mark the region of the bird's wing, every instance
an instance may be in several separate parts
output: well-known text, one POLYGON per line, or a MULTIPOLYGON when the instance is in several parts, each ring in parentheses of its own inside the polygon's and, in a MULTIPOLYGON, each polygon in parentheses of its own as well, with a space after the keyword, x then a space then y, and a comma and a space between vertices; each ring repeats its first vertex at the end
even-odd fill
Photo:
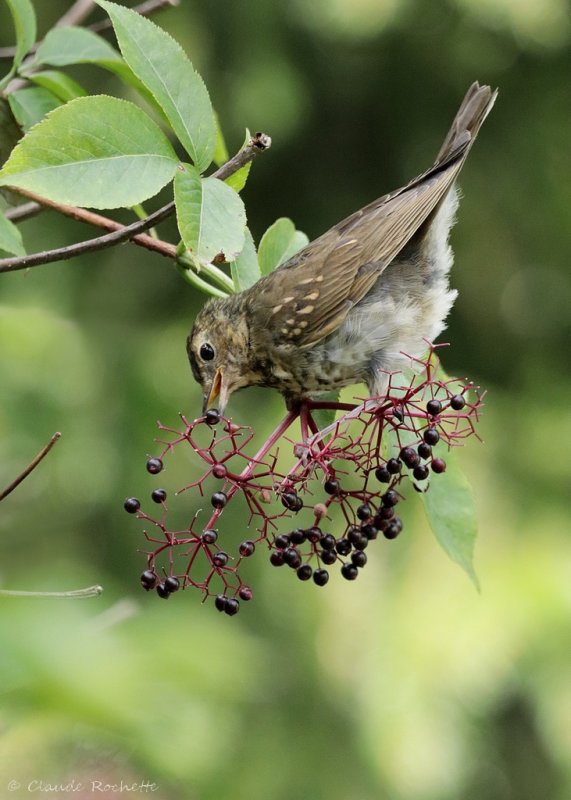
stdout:
POLYGON ((352 307, 366 295, 383 271, 437 209, 451 188, 464 162, 476 135, 495 99, 490 89, 474 84, 468 92, 440 151, 438 160, 431 168, 402 188, 378 199, 332 228, 254 286, 257 308, 263 311, 263 322, 268 332, 276 340, 299 347, 312 346, 339 327, 352 307))

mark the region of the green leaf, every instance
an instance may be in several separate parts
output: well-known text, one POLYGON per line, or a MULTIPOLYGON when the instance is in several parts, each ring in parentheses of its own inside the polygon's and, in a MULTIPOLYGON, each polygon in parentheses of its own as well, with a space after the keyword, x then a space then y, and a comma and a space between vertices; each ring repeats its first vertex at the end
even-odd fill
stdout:
POLYGON ((216 143, 212 158, 214 164, 218 167, 227 162, 229 158, 229 154, 220 124, 218 115, 214 112, 216 127, 216 143))
POLYGON ((0 82, 0 89, 4 88, 9 82, 17 69, 35 42, 36 34, 36 21, 34 9, 30 0, 7 0, 8 7, 12 16, 16 33, 16 51, 12 66, 9 72, 0 82))
POLYGON ((195 70, 180 45, 168 34, 146 18, 131 10, 105 0, 97 0, 98 4, 106 10, 111 18, 123 57, 132 70, 150 91, 162 108, 178 138, 201 173, 211 164, 216 145, 216 122, 208 93, 202 79, 195 70))
POLYGON ((284 263, 307 244, 309 240, 305 234, 295 229, 294 223, 289 218, 279 218, 265 232, 260 242, 258 256, 262 275, 268 274, 281 264, 284 263))
MULTIPOLYGON (((236 191, 239 192, 243 189, 247 181, 252 164, 251 160, 227 178, 225 182, 236 191)), ((239 152, 241 152, 250 143, 251 135, 248 129, 246 129, 246 134, 244 142, 239 152)))
POLYGON ((244 248, 246 217, 244 206, 239 195, 222 181, 215 178, 201 178, 197 169, 189 165, 183 165, 176 171, 174 184, 176 208, 179 230, 186 247, 199 263, 208 263, 221 252, 225 261, 232 262, 244 248))
POLYGON ((0 174, 0 185, 13 185, 36 192, 60 203, 99 208, 130 207, 154 195, 173 177, 178 161, 175 153, 162 131, 141 109, 129 102, 106 96, 93 96, 74 100, 56 109, 30 131, 15 148, 0 174))
POLYGON ((44 64, 59 67, 82 63, 92 63, 101 64, 114 62, 124 64, 123 60, 118 52, 100 36, 84 28, 70 26, 51 29, 39 46, 30 65, 30 70, 34 69, 40 64, 44 64))
POLYGON ((429 524, 438 541, 451 559, 460 565, 479 590, 479 582, 473 566, 473 554, 477 531, 475 505, 471 488, 467 479, 457 463, 455 454, 450 450, 445 459, 447 467, 445 473, 432 476, 429 490, 421 495, 429 524))
MULTIPOLYGON (((311 413, 319 428, 322 429, 333 423, 337 413, 337 409, 314 409, 311 413)), ((323 392, 316 395, 315 399, 321 401, 334 403, 339 402, 340 396, 340 390, 332 390, 334 391, 323 392)))
POLYGON ((2 214, 0 214, 0 249, 13 255, 20 256, 26 255, 20 231, 17 227, 2 214))
POLYGON ((236 291, 242 291, 253 285, 261 276, 255 245, 251 233, 247 227, 245 233, 244 247, 231 266, 231 273, 236 291))
POLYGON ((13 114, 19 125, 26 131, 42 120, 48 113, 61 105, 61 101, 48 90, 40 87, 28 87, 8 94, 8 101, 13 114))
POLYGON ((59 71, 53 70, 47 70, 30 74, 29 80, 51 92, 57 98, 63 102, 67 102, 78 97, 86 96, 87 92, 81 85, 65 74, 59 71))

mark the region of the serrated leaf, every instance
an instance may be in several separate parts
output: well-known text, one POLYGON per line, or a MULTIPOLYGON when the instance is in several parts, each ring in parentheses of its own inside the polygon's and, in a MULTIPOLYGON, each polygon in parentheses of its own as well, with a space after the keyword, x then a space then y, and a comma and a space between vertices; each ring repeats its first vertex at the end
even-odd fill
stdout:
POLYGON ((458 464, 454 453, 450 450, 445 459, 447 467, 445 473, 432 476, 429 489, 421 495, 429 524, 439 543, 452 560, 459 564, 479 590, 479 582, 473 566, 473 557, 477 528, 475 505, 470 484, 458 464))
POLYGON ((135 74, 150 91, 163 110, 178 138, 200 172, 204 171, 211 163, 216 144, 216 124, 212 107, 205 85, 181 47, 172 37, 149 20, 134 11, 106 0, 96 0, 108 13, 112 21, 119 46, 125 60, 135 74))
POLYGON ((34 9, 30 0, 6 0, 13 19, 16 35, 16 51, 10 71, 0 82, 0 89, 4 88, 8 83, 32 46, 35 42, 36 34, 36 19, 34 9))
POLYGON ((26 254, 20 231, 13 223, 0 213, 0 249, 16 256, 22 256, 26 254))
POLYGON ((93 32, 83 28, 70 26, 68 27, 57 27, 50 30, 39 46, 29 68, 34 69, 40 64, 44 64, 58 67, 81 63, 124 62, 118 52, 102 38, 93 32))
MULTIPOLYGON (((232 187, 235 191, 240 192, 244 187, 247 181, 252 164, 251 160, 234 173, 229 176, 225 181, 228 185, 232 187)), ((250 130, 246 129, 246 134, 244 142, 242 146, 238 152, 242 152, 249 143, 251 138, 250 130)))
POLYGON ((29 80, 41 87, 45 88, 57 98, 63 102, 67 102, 78 97, 86 96, 87 92, 81 85, 64 73, 54 70, 48 70, 33 73, 29 76, 29 80))
POLYGON ((250 231, 246 227, 245 234, 244 247, 231 266, 231 274, 237 292, 242 291, 253 285, 261 276, 255 245, 250 231))
POLYGON ((212 177, 202 178, 196 168, 188 164, 176 171, 174 184, 177 218, 180 233, 186 247, 200 263, 210 263, 215 256, 222 253, 225 260, 231 262, 238 256, 244 247, 246 218, 244 206, 239 195, 222 181, 212 177))
POLYGON ((48 90, 40 87, 28 87, 8 94, 8 101, 13 114, 19 125, 26 131, 42 120, 48 113, 61 105, 61 101, 48 90))
POLYGON ((13 185, 36 192, 60 203, 99 208, 130 207, 151 197, 172 179, 178 160, 169 142, 156 123, 138 107, 127 101, 105 96, 94 96, 76 99, 54 110, 28 133, 14 149, 0 174, 0 185, 13 185))
POLYGON ((287 218, 278 218, 266 231, 261 239, 258 251, 258 257, 262 274, 268 274, 281 264, 284 263, 308 243, 308 238, 303 232, 296 230, 293 222, 287 218))

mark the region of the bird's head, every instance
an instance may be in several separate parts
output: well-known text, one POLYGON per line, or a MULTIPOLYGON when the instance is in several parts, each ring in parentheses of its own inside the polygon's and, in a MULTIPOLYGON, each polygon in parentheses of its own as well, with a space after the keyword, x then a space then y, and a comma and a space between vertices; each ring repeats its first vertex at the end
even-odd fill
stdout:
POLYGON ((216 407, 223 414, 231 393, 255 382, 250 374, 249 365, 249 330, 243 310, 237 302, 238 296, 233 296, 226 299, 209 301, 198 314, 187 341, 187 351, 193 375, 203 389, 203 413, 210 407, 216 407))

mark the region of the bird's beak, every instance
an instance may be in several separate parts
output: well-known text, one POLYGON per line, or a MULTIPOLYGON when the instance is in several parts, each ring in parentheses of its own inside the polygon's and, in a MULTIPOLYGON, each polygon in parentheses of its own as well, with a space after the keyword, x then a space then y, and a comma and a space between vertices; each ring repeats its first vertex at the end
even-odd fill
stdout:
POLYGON ((223 414, 228 398, 228 394, 227 387, 224 381, 223 374, 221 368, 218 368, 209 391, 204 394, 203 413, 205 413, 208 408, 217 407, 220 413, 223 414))

